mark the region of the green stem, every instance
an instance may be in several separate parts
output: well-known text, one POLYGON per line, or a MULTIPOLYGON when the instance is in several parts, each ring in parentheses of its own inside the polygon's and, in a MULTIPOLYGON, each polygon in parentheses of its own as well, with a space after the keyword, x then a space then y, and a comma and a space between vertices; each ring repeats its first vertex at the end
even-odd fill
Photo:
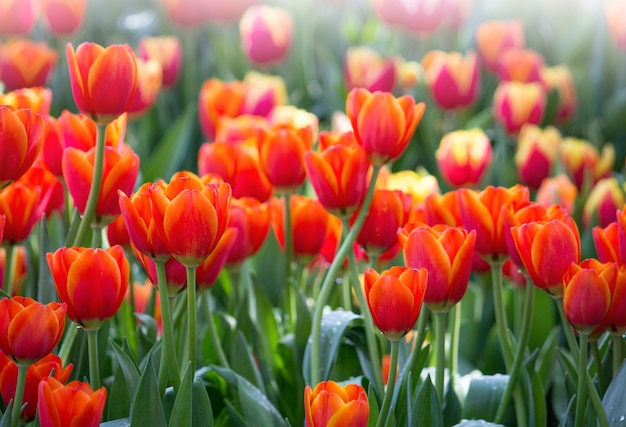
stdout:
POLYGON ((196 369, 197 337, 197 321, 196 308, 197 304, 196 287, 196 267, 186 267, 187 279, 187 306, 188 324, 189 352, 188 356, 191 364, 191 372, 194 373, 196 369))
POLYGON ((25 387, 28 365, 18 364, 18 372, 16 388, 14 402, 12 412, 11 427, 17 427, 19 422, 25 387))
POLYGON ((89 363, 90 383, 93 389, 96 390, 100 388, 100 373, 99 366, 98 343, 98 329, 94 330, 86 330, 87 335, 89 363))
POLYGON ((64 367, 69 361, 70 352, 74 342, 78 329, 78 328, 72 321, 68 321, 69 325, 66 331, 58 354, 64 367))
MULTIPOLYGON (((361 314, 364 319, 366 334, 366 341, 368 348, 369 355, 372 368, 373 382, 376 394, 381 397, 384 390, 384 386, 382 376, 381 360, 375 328, 366 298, 360 285, 359 274, 356 259, 353 251, 350 251, 348 257, 348 264, 351 277, 351 282, 359 304, 361 314)), ((346 218, 345 222, 348 223, 346 218)))
POLYGON ((350 231, 340 246, 326 275, 322 284, 318 300, 316 302, 312 322, 311 336, 312 340, 311 345, 311 382, 314 386, 319 383, 321 378, 320 361, 320 343, 321 337, 320 330, 324 307, 334 287, 337 275, 348 253, 352 251, 352 246, 358 235, 368 214, 373 196, 378 175, 380 170, 380 166, 374 166, 370 184, 366 196, 350 231))
POLYGON ((586 389, 587 375, 586 375, 588 343, 588 334, 582 332, 579 337, 580 351, 578 375, 578 385, 576 398, 575 427, 583 427, 584 410, 586 405, 585 393, 586 389))
POLYGON ((391 346, 391 350, 389 370, 388 380, 384 398, 376 425, 376 427, 381 427, 386 425, 392 398, 394 391, 396 379, 398 356, 399 341, 395 340, 390 342, 391 346))
POLYGON ((609 425, 608 419, 603 405, 596 388, 587 370, 582 373, 585 378, 587 387, 587 391, 589 395, 591 402, 601 427, 608 427, 609 425))
POLYGON ((5 247, 5 259, 3 277, 3 289, 9 298, 12 296, 12 285, 14 273, 15 268, 17 259, 16 254, 16 245, 12 244, 5 247))
POLYGON ((458 374, 459 345, 461 321, 461 307, 462 301, 459 301, 455 306, 452 312, 453 319, 452 320, 452 330, 450 342, 450 382, 452 387, 454 387, 456 375, 458 374))
POLYGON ((87 232, 91 226, 92 221, 94 217, 97 204, 100 194, 103 174, 105 150, 106 142, 105 144, 106 125, 97 124, 97 133, 96 152, 94 162, 94 166, 91 185, 84 213, 72 246, 81 246, 87 232))
POLYGON ((92 234, 91 247, 94 248, 100 248, 102 244, 102 227, 98 226, 99 225, 96 225, 92 226, 92 234))
POLYGON ((212 311, 210 306, 209 293, 208 289, 204 294, 204 299, 205 314, 207 319, 207 323, 209 335, 212 344, 217 356, 219 362, 225 369, 230 369, 230 366, 222 346, 221 341, 216 328, 213 317, 212 311))
MULTIPOLYGON (((595 363, 597 375, 598 382, 598 386, 600 390, 606 390, 606 383, 603 366, 602 365, 602 358, 599 347, 597 339, 590 342, 591 352, 593 356, 593 362, 595 363)), ((590 366, 587 368, 591 368, 590 366)))
POLYGON ((507 372, 511 371, 513 360, 512 352, 510 346, 507 321, 503 295, 502 270, 503 261, 492 261, 491 263, 492 284, 495 318, 498 333, 501 349, 507 372))
POLYGON ((291 279, 291 267, 293 255, 293 244, 292 221, 290 205, 291 203, 291 192, 284 193, 284 232, 283 230, 285 246, 285 282, 286 290, 285 294, 286 302, 286 312, 291 330, 294 330, 295 323, 292 300, 294 298, 293 293, 292 286, 294 286, 291 279))
POLYGON ((445 358, 445 344, 446 320, 447 312, 440 312, 435 313, 436 325, 436 360, 435 383, 435 387, 439 401, 443 406, 444 390, 444 382, 446 361, 445 358))
MULTIPOLYGON (((342 305, 344 310, 351 311, 352 309, 351 298, 352 300, 351 288, 352 286, 349 274, 344 274, 342 285, 342 305)), ((357 283, 355 286, 359 284, 357 283)))
MULTIPOLYGON (((66 236, 65 243, 66 247, 74 245, 75 239, 76 241, 76 236, 81 219, 78 210, 74 207, 73 211, 68 231, 66 236)), ((66 200, 70 200, 67 197, 66 200)))
MULTIPOLYGON (((179 388, 180 384, 180 375, 178 362, 176 352, 176 348, 174 339, 173 324, 171 309, 171 304, 167 287, 167 282, 165 265, 164 261, 154 260, 155 264, 157 276, 157 284, 159 292, 161 311, 163 335, 163 352, 162 359, 166 359, 170 377, 176 392, 179 388)), ((159 385, 167 381, 167 377, 164 379, 159 377, 159 385)))
POLYGON ((618 335, 612 335, 611 337, 613 349, 613 361, 612 359, 613 378, 615 378, 618 373, 623 360, 622 347, 622 337, 618 335))
POLYGON ((556 302, 559 313, 561 319, 562 325, 569 348, 575 363, 578 364, 579 360, 579 352, 575 337, 573 331, 567 318, 564 311, 563 305, 562 298, 556 298, 556 302))
POLYGON ((510 399, 517 384, 518 379, 520 374, 526 348, 531 328, 534 304, 535 290, 534 285, 528 284, 525 288, 523 312, 520 335, 513 362, 512 368, 509 374, 509 380, 506 387, 505 392, 500 401, 494 422, 497 424, 502 423, 510 399))

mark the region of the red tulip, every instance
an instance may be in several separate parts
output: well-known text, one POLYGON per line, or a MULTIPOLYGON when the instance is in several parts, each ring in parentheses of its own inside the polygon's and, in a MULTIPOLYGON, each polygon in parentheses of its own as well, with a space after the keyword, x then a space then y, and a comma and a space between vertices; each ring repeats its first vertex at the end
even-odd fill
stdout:
POLYGON ((501 125, 508 134, 517 134, 524 124, 539 124, 543 118, 546 106, 546 97, 545 90, 540 83, 523 83, 512 81, 504 81, 499 84, 493 96, 493 107, 492 107, 494 119, 501 125))
POLYGON ((162 76, 162 81, 163 87, 168 88, 175 86, 179 78, 182 64, 182 58, 183 52, 181 40, 174 36, 158 36, 156 37, 142 37, 139 41, 137 49, 137 57, 144 60, 155 59, 161 64, 162 76))
POLYGON ((5 86, 11 90, 23 88, 38 87, 45 86, 48 79, 55 67, 57 61, 58 55, 57 51, 42 42, 37 42, 24 38, 15 38, 0 47, 0 79, 4 82, 5 86))
POLYGON ((86 14, 87 4, 87 0, 41 0, 41 11, 43 20, 51 33, 55 35, 70 35, 78 31, 82 25, 86 14))
POLYGON ((48 201, 54 192, 54 187, 45 188, 32 184, 28 181, 18 181, 8 186, 0 192, 0 214, 4 214, 6 223, 4 234, 4 241, 13 244, 23 241, 27 239, 36 223, 40 220, 46 209, 48 201))
MULTIPOLYGON (((411 201, 411 196, 396 190, 375 190, 370 208, 357 239, 357 243, 361 245, 370 256, 374 254, 379 255, 398 244, 397 230, 405 225, 407 216, 407 209, 404 207, 410 205, 411 201)), ((353 218, 357 215, 355 211, 353 218)))
POLYGON ((614 262, 621 266, 626 265, 626 208, 623 210, 617 210, 616 216, 616 220, 605 227, 597 226, 592 229, 594 243, 599 260, 604 263, 609 262, 614 262))
POLYGON ((30 109, 32 113, 41 114, 46 124, 49 118, 50 109, 52 100, 52 92, 49 88, 39 87, 23 87, 4 94, 0 94, 0 104, 4 105, 8 105, 16 109, 30 109))
POLYGON ((626 202, 626 197, 616 177, 600 179, 591 189, 583 208, 583 225, 588 226, 597 224, 603 227, 608 226, 611 222, 615 221, 615 211, 625 206, 626 202))
POLYGON ((534 189, 538 189, 543 180, 551 175, 555 163, 557 158, 561 141, 561 136, 558 130, 552 127, 542 130, 539 126, 527 124, 522 127, 520 131, 514 161, 517 169, 517 173, 522 183, 534 189))
POLYGON ((106 399, 106 389, 103 387, 94 392, 88 382, 72 381, 65 386, 54 378, 48 377, 40 382, 38 393, 38 411, 41 427, 98 427, 102 418, 106 399))
POLYGON ((481 181, 491 164, 493 156, 491 142, 485 133, 479 129, 473 129, 469 130, 460 130, 448 133, 444 135, 435 154, 438 166, 443 177, 448 184, 455 187, 462 186, 472 186, 476 185, 481 181))
POLYGON ((237 238, 233 244, 228 254, 227 265, 232 266, 238 265, 246 259, 259 251, 268 236, 270 228, 271 214, 268 204, 259 202, 258 200, 251 198, 245 197, 239 199, 233 198, 230 207, 230 217, 229 226, 238 229, 237 238))
POLYGON ((615 282, 609 282, 611 297, 609 308, 607 313, 602 323, 603 328, 604 328, 614 335, 621 336, 626 332, 626 266, 622 265, 617 268, 617 274, 615 282))
POLYGON ((480 75, 477 56, 474 52, 469 52, 465 56, 457 52, 431 51, 424 57, 422 61, 426 75, 427 83, 434 101, 441 109, 455 109, 468 107, 475 103, 480 93, 480 75))
POLYGON ((364 88, 371 92, 379 91, 390 92, 394 89, 396 82, 397 65, 394 59, 384 57, 371 48, 363 46, 359 47, 351 46, 346 51, 344 65, 344 76, 346 83, 347 89, 360 88, 364 88))
POLYGON ((305 419, 305 427, 367 427, 370 409, 366 392, 362 386, 355 384, 350 384, 342 386, 333 381, 326 381, 316 385, 314 389, 310 386, 306 386, 304 393, 305 419))

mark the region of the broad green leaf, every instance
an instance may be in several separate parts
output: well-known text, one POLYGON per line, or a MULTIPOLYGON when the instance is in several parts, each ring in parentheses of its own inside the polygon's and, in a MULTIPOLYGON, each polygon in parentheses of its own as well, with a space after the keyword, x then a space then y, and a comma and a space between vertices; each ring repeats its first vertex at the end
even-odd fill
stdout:
POLYGON ((549 372, 554 359, 554 354, 557 347, 556 342, 560 332, 560 326, 555 326, 550 333, 544 344, 540 349, 536 361, 534 370, 541 378, 546 379, 549 377, 549 372))
POLYGON ((131 394, 136 392, 140 377, 140 373, 136 363, 120 346, 111 339, 110 342, 110 346, 118 363, 118 367, 122 372, 124 376, 126 384, 131 394))
POLYGON ((484 375, 486 376, 476 377, 471 380, 469 389, 466 398, 463 413, 463 418, 470 419, 485 419, 490 420, 494 418, 499 404, 509 379, 508 375, 484 375))
POLYGON ((444 396, 444 401, 442 409, 443 416, 444 426, 451 426, 457 423, 461 420, 462 411, 462 407, 459 399, 451 383, 448 383, 444 396))
POLYGON ((176 397, 170 417, 168 427, 192 427, 192 378, 191 363, 188 362, 181 384, 177 392, 176 397))
POLYGON ((233 404, 227 401, 225 403, 229 417, 230 425, 234 427, 247 427, 257 425, 255 424, 251 424, 247 423, 242 414, 235 408, 233 404))
POLYGON ((412 414, 411 419, 415 422, 415 426, 434 427, 443 427, 444 423, 441 407, 435 388, 429 376, 427 377, 418 388, 414 394, 412 405, 412 414))
POLYGON ((133 402, 131 410, 131 425, 136 426, 167 427, 167 424, 161 399, 158 388, 157 380, 151 356, 148 356, 148 361, 141 377, 133 402))
POLYGON ((368 423, 368 427, 375 427, 378 419, 379 413, 379 404, 376 398, 376 394, 374 391, 374 387, 370 382, 368 389, 367 396, 368 394, 368 401, 370 410, 369 415, 368 423))
POLYGON ((12 407, 13 401, 10 401, 4 413, 0 419, 0 427, 11 427, 12 409, 12 407))
POLYGON ((192 386, 192 425, 195 427, 213 427, 213 413, 211 403, 203 381, 199 379, 194 379, 192 386))
POLYGON ((533 425, 537 427, 547 426, 547 405, 546 401, 545 392, 542 381, 541 376, 536 373, 533 373, 532 378, 532 398, 534 421, 533 425))
POLYGON ((119 419, 126 417, 130 414, 131 400, 132 393, 128 385, 121 365, 118 365, 115 370, 107 401, 107 409, 108 419, 119 419))
POLYGON ((236 355, 231 362, 231 369, 252 383, 265 394, 267 393, 265 387, 263 379, 256 365, 252 354, 244 336, 241 331, 237 331, 232 354, 236 355))
POLYGON ((611 426, 623 425, 626 418, 626 363, 623 362, 616 376, 610 383, 602 400, 609 422, 611 426))

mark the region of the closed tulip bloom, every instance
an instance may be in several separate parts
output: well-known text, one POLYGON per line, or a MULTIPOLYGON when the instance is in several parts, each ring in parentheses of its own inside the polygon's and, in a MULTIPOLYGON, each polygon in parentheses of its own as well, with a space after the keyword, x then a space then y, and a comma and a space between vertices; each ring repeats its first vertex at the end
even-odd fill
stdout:
POLYGON ((441 0, 434 3, 426 0, 415 0, 412 2, 407 2, 400 0, 372 0, 375 13, 384 21, 392 25, 399 25, 412 32, 418 34, 427 34, 433 32, 442 26, 445 21, 449 20, 455 13, 456 6, 454 0, 441 0))
POLYGON ((39 113, 46 120, 50 110, 52 99, 52 92, 49 88, 39 87, 23 87, 4 94, 0 94, 0 104, 4 105, 8 105, 16 109, 30 109, 32 113, 39 113))
POLYGON ((275 105, 272 109, 268 116, 269 123, 274 126, 290 125, 298 129, 309 127, 311 128, 312 136, 313 141, 317 141, 319 136, 319 118, 314 114, 304 109, 298 108, 292 105, 275 105))
POLYGON ((161 90, 163 74, 160 62, 154 59, 148 60, 138 59, 136 60, 137 70, 137 82, 136 89, 131 97, 128 105, 126 111, 131 119, 137 119, 149 111, 156 101, 161 90))
POLYGON ((509 134, 517 134, 524 124, 539 124, 543 118, 546 106, 546 97, 545 90, 540 83, 523 83, 511 81, 509 82, 501 82, 496 89, 493 98, 493 114, 495 119, 504 129, 509 134))
MULTIPOLYGON (((35 419, 38 400, 38 387, 40 382, 45 378, 51 376, 63 384, 69 377, 73 368, 72 364, 63 367, 61 359, 57 356, 53 354, 49 354, 31 365, 29 365, 27 369, 23 400, 23 404, 27 405, 22 410, 20 418, 25 422, 35 419)), ((15 398, 15 394, 17 383, 18 368, 14 361, 8 358, 5 354, 0 351, 0 394, 5 405, 15 398)))
POLYGON ((269 233, 271 222, 271 213, 268 204, 259 202, 258 200, 249 197, 233 198, 231 202, 229 227, 236 228, 238 231, 237 238, 228 252, 227 266, 231 267, 235 267, 242 263, 245 259, 252 256, 257 253, 264 243, 269 233))
POLYGON ((161 65, 162 77, 162 84, 164 88, 172 88, 177 82, 181 72, 183 50, 181 40, 174 36, 157 36, 155 37, 142 37, 137 47, 137 57, 146 60, 153 59, 158 61, 161 65))
POLYGON ((617 180, 615 177, 600 179, 591 189, 583 208, 583 225, 588 226, 596 224, 605 227, 615 220, 615 211, 622 208, 626 203, 626 197, 617 180))
POLYGON ((544 290, 554 297, 560 297, 563 292, 562 279, 571 263, 580 263, 581 246, 578 228, 574 220, 568 216, 547 221, 536 221, 512 227, 510 231, 517 250, 524 266, 535 286, 544 290))
POLYGON ((597 148, 588 141, 571 137, 563 138, 560 148, 560 158, 566 172, 573 180, 579 190, 583 188, 583 185, 593 185, 601 179, 610 176, 615 160, 615 150, 612 144, 605 144, 599 153, 597 148))
MULTIPOLYGON (((105 225, 116 217, 120 212, 118 200, 118 190, 128 193, 134 188, 139 170, 139 158, 128 145, 124 145, 117 149, 110 147, 105 147, 102 182, 96 207, 94 220, 96 224, 105 225)), ((82 214, 85 210, 93 176, 93 172, 96 148, 95 147, 86 152, 73 148, 64 149, 62 164, 63 174, 70 194, 78 211, 82 214)))
POLYGON ((396 63, 393 58, 385 58, 370 47, 362 46, 363 47, 350 46, 346 51, 344 63, 344 76, 346 83, 347 89, 360 88, 364 88, 372 92, 379 91, 390 92, 394 89, 396 82, 396 63))
POLYGON ((357 141, 363 146, 372 165, 381 166, 395 160, 401 156, 411 139, 415 130, 425 111, 425 104, 421 102, 416 104, 414 99, 408 95, 396 99, 392 94, 384 92, 376 92, 372 93, 365 89, 355 88, 349 92, 346 102, 346 112, 352 124, 357 141))
POLYGON ((98 124, 106 125, 126 111, 137 84, 137 67, 135 55, 129 45, 112 45, 105 48, 95 43, 84 42, 74 51, 72 44, 68 43, 66 50, 70 79, 74 100, 79 110, 90 117, 98 124), (112 92, 111 87, 116 87, 112 92))
POLYGON ((34 113, 27 109, 14 110, 7 106, 0 106, 0 132, 3 136, 0 140, 0 190, 4 187, 21 176, 32 166, 40 152, 44 134, 44 123, 41 115, 34 113))
POLYGON ((281 62, 289 52, 293 36, 293 18, 287 9, 265 5, 253 5, 246 9, 239 22, 239 30, 243 51, 249 61, 258 66, 265 66, 274 65, 281 62))
POLYGON ((369 403, 367 395, 363 387, 357 384, 350 384, 343 386, 333 381, 327 381, 317 384, 314 389, 308 384, 304 390, 305 423, 306 427, 325 427, 329 426, 344 427, 367 427, 369 417, 369 403))
POLYGON ((129 264, 124 255, 124 249, 120 246, 113 246, 107 249, 99 249, 75 247, 71 248, 61 248, 53 253, 47 253, 46 258, 60 300, 67 305, 67 314, 69 318, 86 330, 97 330, 108 319, 114 316, 121 304, 128 287, 129 279, 129 264))
MULTIPOLYGON (((398 228, 403 227, 406 222, 407 212, 406 205, 410 205, 412 200, 410 195, 406 195, 402 191, 380 190, 375 190, 370 208, 356 241, 371 255, 373 254, 378 255, 398 244, 397 232, 398 228)), ((352 218, 356 217, 356 211, 352 218)))
POLYGON ((442 226, 433 227, 425 226, 419 226, 413 229, 409 228, 400 229, 398 234, 403 250, 404 261, 408 267, 417 268, 425 268, 428 272, 428 284, 424 297, 424 302, 433 312, 446 312, 462 299, 467 289, 470 274, 472 270, 474 247, 476 236, 476 231, 468 231, 461 227, 442 226))
POLYGON ((355 143, 351 145, 333 145, 320 152, 310 151, 305 152, 305 168, 310 181, 322 205, 330 212, 340 217, 348 217, 362 204, 367 188, 368 172, 370 168, 370 164, 362 147, 355 143))
POLYGON ((522 183, 532 188, 537 189, 541 185, 542 181, 550 175, 558 156, 561 140, 561 135, 556 128, 549 127, 544 130, 535 125, 527 124, 522 127, 520 131, 514 161, 517 169, 517 173, 522 183))
POLYGON ((205 81, 201 87, 198 98, 198 111, 199 121, 204 135, 210 142, 215 139, 216 126, 218 121, 222 116, 231 117, 235 117, 242 114, 246 89, 244 83, 240 81, 224 82, 216 78, 212 78, 205 81))
POLYGON ((434 100, 441 109, 456 109, 468 107, 474 104, 480 93, 480 76, 477 57, 474 51, 463 55, 458 52, 430 51, 422 60, 430 92, 434 100))
POLYGON ((443 224, 454 227, 463 225, 457 195, 457 189, 443 194, 434 193, 428 196, 424 202, 424 206, 426 221, 428 225, 433 226, 439 224, 443 224))
POLYGON ((25 35, 29 34, 35 25, 37 18, 37 8, 34 0, 5 0, 0 3, 0 35, 25 35))
MULTIPOLYGON (((68 111, 64 110, 57 120, 57 125, 59 129, 62 149, 69 147, 77 148, 85 152, 96 146, 97 130, 97 126, 95 122, 85 114, 75 114, 68 111)), ((105 145, 115 148, 120 147, 124 141, 127 124, 127 114, 123 114, 106 126, 105 135, 105 145)))
POLYGON ((626 332, 626 265, 617 266, 617 274, 615 282, 609 282, 611 294, 611 299, 608 311, 602 323, 602 327, 614 335, 621 336, 626 332))
POLYGON ((215 184, 205 184, 196 176, 190 173, 180 173, 174 175, 165 189, 158 188, 151 194, 152 202, 152 208, 156 229, 172 256, 187 267, 194 267, 200 264, 216 247, 227 227, 229 219, 229 208, 231 196, 231 187, 227 183, 215 184))
POLYGON ((50 218, 54 212, 61 213, 65 205, 65 190, 62 182, 51 172, 47 169, 43 163, 38 161, 23 175, 19 179, 16 183, 23 183, 32 188, 36 189, 39 193, 39 200, 38 209, 44 212, 46 217, 50 218))
POLYGON ((123 247, 126 252, 131 251, 131 246, 130 237, 127 229, 122 215, 119 215, 111 222, 107 225, 106 230, 107 240, 111 246, 115 245, 119 245, 123 247))
POLYGON ((469 130, 460 130, 448 133, 444 135, 435 154, 440 171, 443 177, 448 184, 455 187, 460 186, 475 186, 481 181, 491 164, 493 154, 492 149, 491 142, 485 133, 480 129, 473 129, 469 130))
POLYGON ((0 214, 4 214, 6 223, 4 233, 4 243, 14 244, 26 240, 30 234, 35 224, 40 220, 46 209, 46 204, 50 197, 54 189, 48 189, 49 191, 44 193, 42 188, 37 186, 32 185, 28 182, 23 181, 21 182, 16 182, 5 188, 0 193, 0 214))
POLYGON ((102 417, 106 400, 106 389, 102 387, 94 392, 88 383, 75 380, 65 385, 53 378, 48 377, 39 384, 38 397, 38 411, 41 427, 99 427, 102 417))
POLYGON ((52 302, 46 305, 40 303, 28 297, 17 296, 10 298, 4 298, 0 300, 0 350, 19 365, 27 365, 33 363, 49 354, 56 347, 64 332, 66 308, 65 303, 52 302))
POLYGON ((485 64, 488 69, 495 72, 498 65, 498 60, 504 51, 513 48, 523 48, 525 43, 523 23, 519 20, 509 20, 507 21, 487 21, 480 24, 476 31, 476 42, 479 53, 485 64))
POLYGON ((568 321, 577 331, 588 334, 602 324, 609 309, 611 300, 611 288, 614 288, 617 276, 617 266, 611 262, 603 264, 594 259, 588 259, 579 264, 575 263, 569 266, 562 279, 563 289, 563 307, 568 321))
POLYGON ((544 67, 541 71, 541 78, 550 91, 555 91, 558 95, 559 99, 556 114, 556 121, 560 123, 566 122, 573 117, 576 112, 577 106, 577 101, 576 86, 570 68, 564 65, 550 67, 544 67))
MULTIPOLYGON (((231 117, 224 115, 219 117, 216 124, 215 135, 215 142, 226 143, 230 145, 236 145, 252 139, 256 148, 256 141, 261 138, 262 132, 271 128, 270 122, 267 117, 247 114, 243 114, 235 117, 231 117)), ((257 152, 258 155, 258 147, 257 152)))
POLYGON ((560 174, 554 177, 548 177, 543 180, 536 194, 536 202, 546 207, 556 204, 561 205, 571 215, 573 215, 578 192, 576 185, 564 174, 560 174))
POLYGON ((82 25, 86 14, 87 4, 87 0, 40 0, 42 18, 45 24, 51 33, 55 35, 70 35, 78 31, 82 25))
POLYGON ((424 268, 417 269, 408 267, 395 266, 380 274, 372 268, 365 269, 364 280, 364 286, 368 304, 375 325, 391 341, 399 340, 409 332, 415 324, 420 313, 427 285, 428 271, 424 268))
MULTIPOLYGON (((414 205, 422 204, 429 195, 439 192, 439 184, 435 176, 429 174, 426 170, 420 168, 416 171, 412 170, 403 170, 390 174, 386 179, 382 187, 389 190, 398 190, 410 195, 414 205)), ((382 176, 379 175, 379 183, 382 176)))
POLYGON ((595 248, 599 259, 602 263, 610 262, 614 262, 621 266, 626 265, 626 210, 618 210, 616 214, 616 220, 604 227, 598 226, 594 227, 592 231, 595 248))
POLYGON ((209 255, 196 269, 196 285, 198 289, 207 289, 213 286, 217 280, 223 268, 226 264, 230 252, 235 243, 239 238, 239 230, 233 227, 229 227, 225 231, 217 245, 209 255))
POLYGON ((498 60, 497 70, 500 81, 515 81, 523 83, 531 83, 535 82, 544 84, 542 77, 541 72, 544 67, 544 60, 541 54, 531 49, 517 48, 512 48, 503 52, 498 60))
POLYGON ((245 86, 245 94, 243 106, 241 114, 246 114, 257 115, 269 118, 273 110, 278 106, 287 104, 287 93, 286 84, 283 78, 279 76, 266 74, 251 70, 245 74, 243 82, 245 86))

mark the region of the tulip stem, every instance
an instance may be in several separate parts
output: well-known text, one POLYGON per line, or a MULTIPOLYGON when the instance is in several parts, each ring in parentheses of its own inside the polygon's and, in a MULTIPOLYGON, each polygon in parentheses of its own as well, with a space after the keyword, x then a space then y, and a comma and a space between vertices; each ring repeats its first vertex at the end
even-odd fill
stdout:
POLYGON ((106 131, 106 125, 97 124, 97 133, 96 150, 94 162, 94 166, 91 185, 82 219, 72 246, 81 246, 87 232, 91 226, 92 221, 94 217, 101 189, 103 174, 104 161, 106 141, 105 139, 106 131))
POLYGON ((219 362, 225 369, 230 369, 229 363, 222 346, 219 335, 218 335, 210 305, 210 294, 208 289, 204 294, 204 304, 207 321, 208 330, 210 339, 217 356, 219 362))
POLYGON ((599 349, 598 340, 593 340, 590 342, 591 352, 596 368, 598 384, 599 390, 606 390, 606 381, 604 373, 604 370, 602 366, 602 356, 599 349))
POLYGON ((446 320, 447 313, 448 312, 440 312, 435 313, 436 327, 436 357, 435 380, 435 387, 440 404, 443 406, 444 388, 445 366, 446 366, 445 351, 446 320))
POLYGON ((16 388, 15 395, 12 412, 11 427, 17 427, 20 419, 21 409, 23 402, 28 365, 18 364, 18 372, 16 388))
MULTIPOLYGON (((384 388, 381 365, 381 358, 372 317, 366 298, 360 285, 359 274, 354 251, 350 251, 348 257, 348 264, 351 277, 350 281, 355 292, 359 306, 360 312, 364 319, 366 338, 373 376, 372 382, 377 395, 382 396, 384 388)), ((344 227, 348 226, 348 220, 344 218, 344 227)))
POLYGON ((284 199, 284 232, 283 230, 285 249, 285 284, 286 290, 285 294, 286 302, 286 313, 288 318, 288 322, 291 327, 290 329, 293 330, 295 325, 294 312, 292 309, 292 305, 293 293, 292 286, 296 286, 292 283, 291 276, 291 267, 293 251, 293 242, 291 210, 291 192, 286 192, 283 197, 284 199))
MULTIPOLYGON (((162 357, 166 359, 172 382, 174 387, 174 391, 178 391, 180 384, 180 376, 175 344, 173 328, 173 324, 170 301, 167 285, 167 281, 165 265, 165 261, 154 260, 156 270, 161 309, 163 333, 163 353, 162 357)), ((166 380, 159 378, 159 384, 162 385, 166 380)))
POLYGON ((612 335, 611 337, 613 349, 613 358, 612 362, 613 376, 614 379, 616 377, 619 371, 621 365, 623 361, 622 344, 622 337, 618 335, 612 335))
POLYGON ((98 225, 94 225, 93 227, 92 225, 92 234, 91 247, 94 248, 100 248, 102 244, 102 227, 98 225))
POLYGON ((576 397, 575 427, 582 427, 584 415, 584 411, 586 404, 585 394, 587 378, 586 372, 587 364, 588 338, 588 334, 582 332, 579 337, 580 351, 578 375, 578 385, 576 397))
POLYGON ((450 383, 453 387, 455 383, 455 378, 458 372, 459 343, 461 322, 461 309, 462 299, 454 307, 452 314, 452 329, 450 343, 450 365, 449 369, 450 373, 450 383))
POLYGON ((579 352, 575 337, 569 322, 564 311, 562 297, 556 298, 557 306, 561 320, 566 339, 568 343, 569 348, 575 363, 578 364, 579 360, 579 352))
POLYGON ((377 422, 375 427, 381 427, 386 425, 392 398, 395 386, 399 348, 399 340, 395 340, 390 342, 391 352, 387 386, 377 422))
POLYGON ((196 287, 196 266, 192 267, 186 267, 187 283, 187 303, 188 325, 188 339, 189 359, 191 366, 191 372, 195 374, 196 366, 197 340, 197 319, 196 308, 197 304, 196 287))
POLYGON ((86 330, 87 335, 89 363, 90 383, 93 389, 96 390, 100 388, 99 366, 98 343, 98 329, 94 330, 86 330))
POLYGON ((335 286, 336 279, 338 272, 356 240, 366 218, 372 201, 377 179, 381 166, 374 166, 368 190, 362 205, 354 222, 352 228, 340 246, 322 283, 319 297, 316 302, 312 320, 311 339, 311 381, 312 385, 318 384, 321 378, 320 359, 321 323, 323 315, 323 309, 335 286))
MULTIPOLYGON (((77 231, 80 224, 80 215, 77 209, 74 207, 73 211, 65 241, 65 246, 68 247, 74 245, 76 238, 77 231)), ((69 200, 67 196, 70 193, 66 192, 66 200, 69 200)))
POLYGON ((5 259, 3 277, 3 289, 7 296, 10 297, 12 296, 12 284, 14 275, 14 271, 16 267, 16 245, 10 243, 5 249, 5 259))
POLYGON ((70 352, 74 342, 78 329, 75 323, 69 320, 68 321, 69 325, 65 333, 62 344, 59 351, 59 356, 64 367, 69 361, 70 352))
POLYGON ((492 284, 495 318, 501 349, 507 372, 510 373, 512 367, 513 359, 509 341, 507 320, 505 310, 503 294, 502 269, 503 261, 499 260, 493 260, 489 263, 491 264, 492 284))
POLYGON ((510 399, 513 394, 514 389, 517 387, 517 383, 521 370, 527 343, 530 335, 534 305, 535 293, 535 286, 528 283, 525 288, 523 310, 523 315, 520 333, 511 371, 509 373, 509 379, 504 394, 501 399, 493 422, 497 424, 502 423, 510 399))

